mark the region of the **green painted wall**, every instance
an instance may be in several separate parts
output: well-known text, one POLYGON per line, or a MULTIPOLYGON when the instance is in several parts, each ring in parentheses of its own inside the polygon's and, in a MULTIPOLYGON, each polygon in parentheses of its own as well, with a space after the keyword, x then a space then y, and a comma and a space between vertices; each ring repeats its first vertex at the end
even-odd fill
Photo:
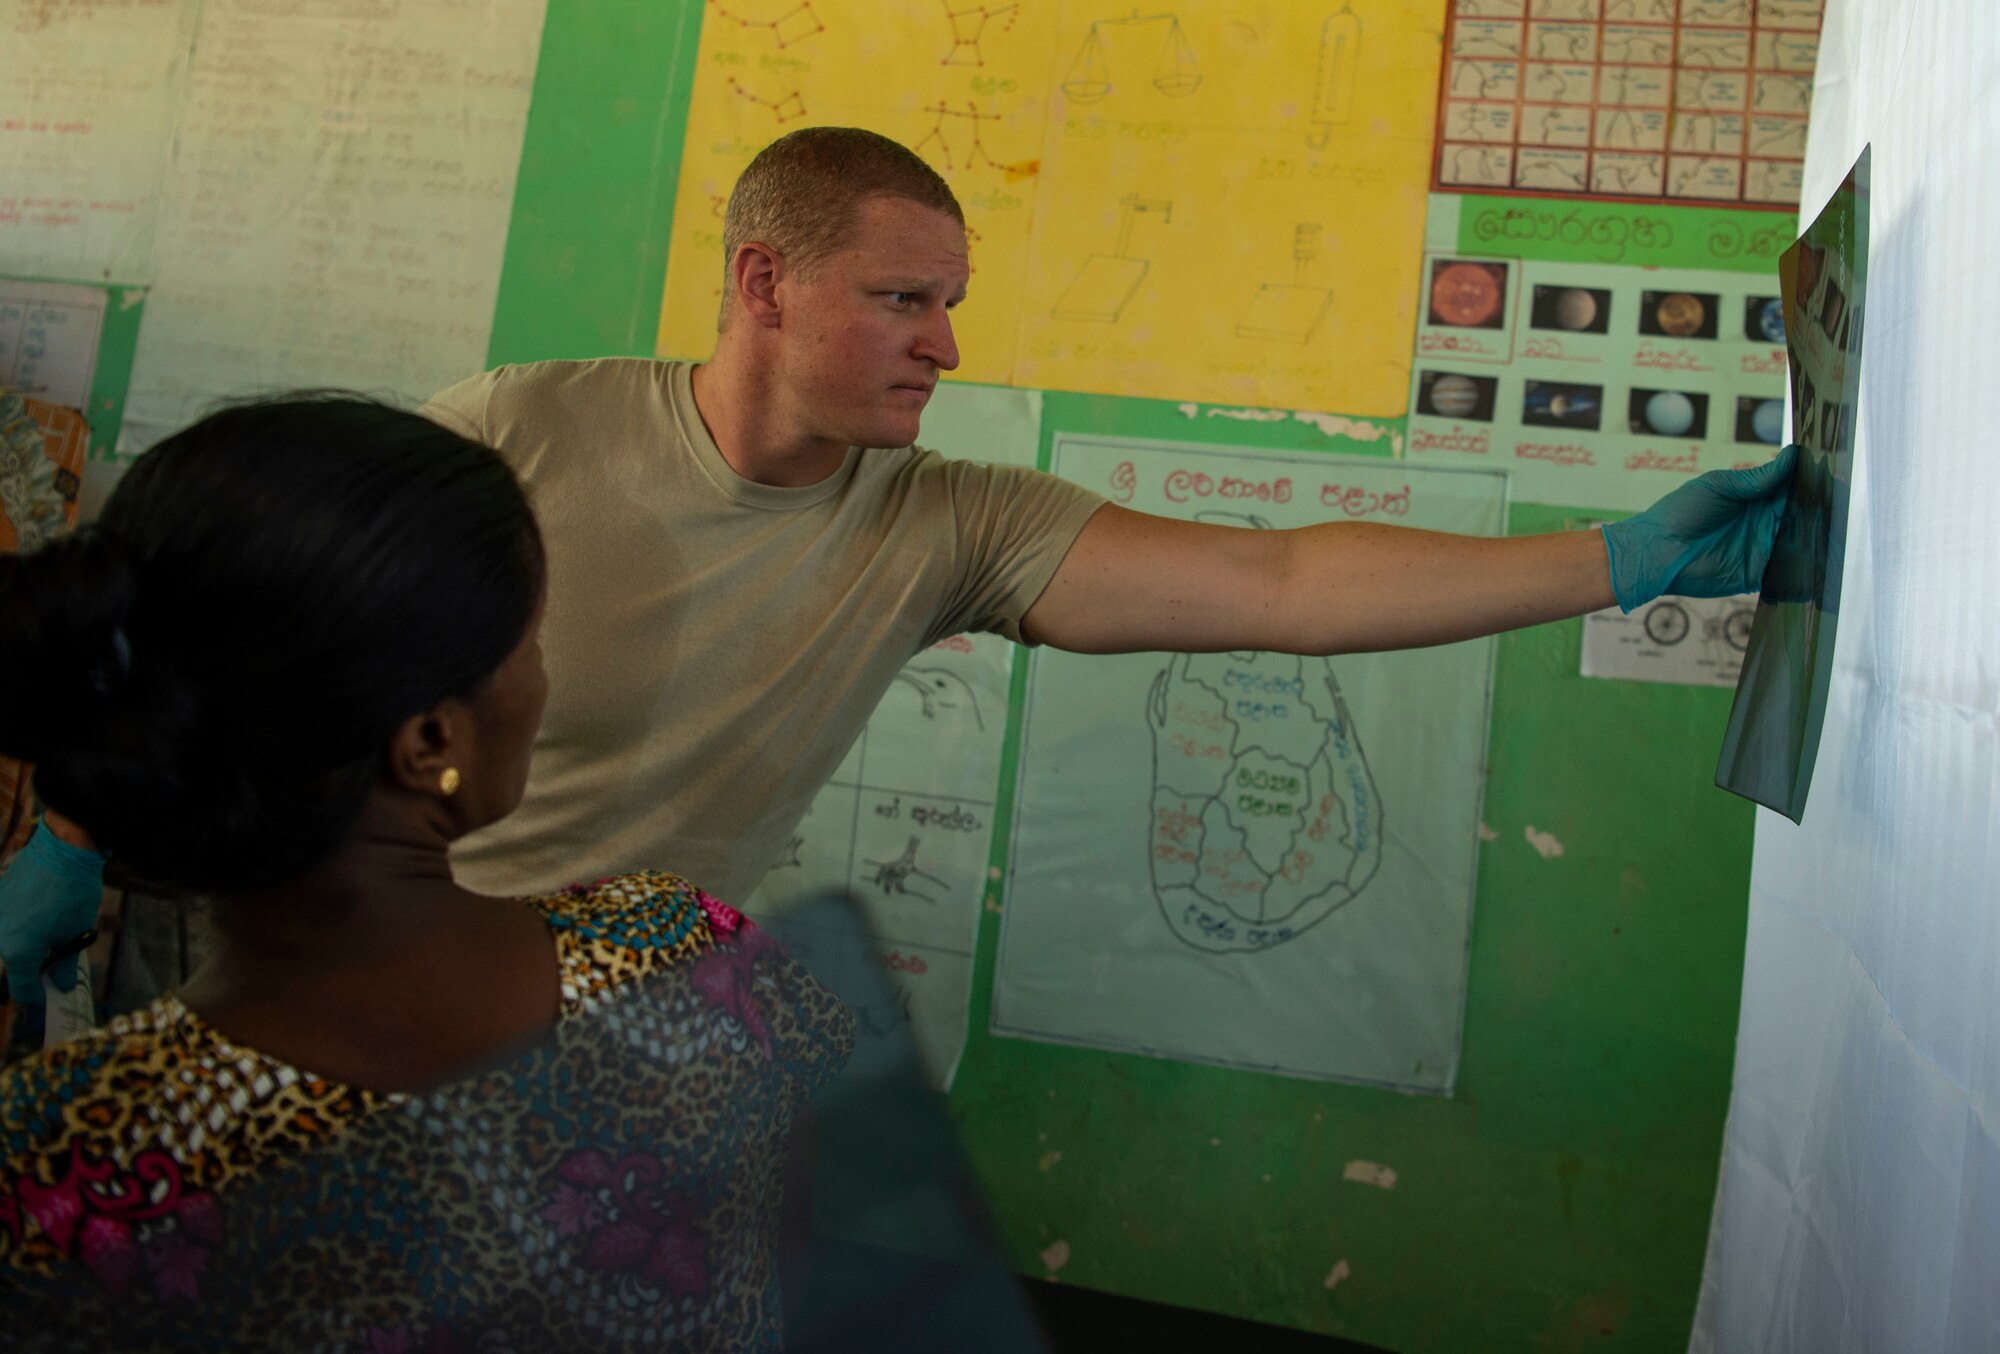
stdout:
MULTIPOLYGON (((1013 1263, 1039 1275, 1045 1247, 1068 1243, 1061 1281, 1342 1335, 1404 1351, 1682 1350, 1693 1308, 1727 1098, 1742 956, 1752 810, 1710 787, 1728 692, 1579 678, 1579 621, 1506 636, 1500 644, 1484 819, 1496 835, 1482 850, 1460 1087, 1452 1099, 1421 1098, 989 1037, 984 1032, 999 916, 984 915, 970 1039, 951 1103, 975 1167, 987 1183, 1013 1263), (1345 1181, 1343 1166, 1358 1158, 1395 1169, 1392 1190, 1345 1181), (1544 859, 1524 835, 1530 825, 1563 843, 1563 855, 1544 859)), ((492 362, 651 351, 701 6, 648 0, 551 0, 491 345, 492 362)), ((1189 421, 1169 402, 1051 394, 1042 438, 1059 427, 1363 455, 1383 448, 1328 440, 1306 425, 1189 421)), ((1558 530, 1580 514, 1518 505, 1512 531, 1558 530)), ((1678 245, 1645 262, 1684 263, 1678 245)), ((1495 240, 1488 253, 1543 247, 1495 240)))

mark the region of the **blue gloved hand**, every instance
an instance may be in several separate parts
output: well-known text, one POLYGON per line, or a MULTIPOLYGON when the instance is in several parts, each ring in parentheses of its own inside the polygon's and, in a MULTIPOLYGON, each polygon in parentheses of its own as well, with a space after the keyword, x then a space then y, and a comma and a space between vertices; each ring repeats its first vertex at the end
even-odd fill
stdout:
POLYGON ((1758 591, 1778 531, 1798 454, 1797 446, 1788 446, 1768 464, 1749 470, 1713 470, 1679 487, 1639 515, 1604 527, 1612 585, 1619 607, 1628 613, 1667 593, 1692 597, 1722 597, 1758 591))
MULTIPOLYGON (((50 953, 94 926, 102 897, 104 854, 65 843, 41 823, 0 877, 0 963, 4 963, 11 999, 26 1006, 40 1006, 43 1000, 42 973, 50 953)), ((50 980, 64 993, 76 986, 81 964, 65 963, 50 970, 50 980)))

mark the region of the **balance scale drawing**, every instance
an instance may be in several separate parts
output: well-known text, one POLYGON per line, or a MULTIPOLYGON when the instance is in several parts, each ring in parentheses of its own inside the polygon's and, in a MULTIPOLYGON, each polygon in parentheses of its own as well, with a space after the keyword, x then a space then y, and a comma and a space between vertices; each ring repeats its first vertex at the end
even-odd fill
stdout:
POLYGON ((1142 31, 1151 25, 1167 24, 1166 38, 1156 60, 1152 85, 1162 94, 1174 98, 1189 96, 1200 86, 1203 77, 1177 15, 1166 13, 1141 16, 1136 12, 1124 18, 1093 21, 1061 87, 1067 98, 1076 103, 1093 103, 1109 95, 1114 89, 1106 47, 1106 30, 1142 31))
POLYGON ((1051 313, 1053 318, 1108 323, 1117 321, 1149 270, 1150 260, 1127 253, 1134 223, 1139 213, 1159 213, 1164 223, 1170 223, 1173 204, 1171 200, 1143 198, 1133 193, 1120 198, 1122 213, 1116 253, 1090 255, 1055 304, 1051 313))

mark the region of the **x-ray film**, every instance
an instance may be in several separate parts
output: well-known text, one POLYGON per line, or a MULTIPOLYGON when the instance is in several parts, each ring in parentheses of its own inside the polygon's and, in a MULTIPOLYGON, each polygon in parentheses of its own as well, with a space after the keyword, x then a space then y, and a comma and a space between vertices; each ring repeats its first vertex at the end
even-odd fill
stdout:
POLYGON ((1716 783, 1801 822, 1821 735, 1834 653, 1850 495, 1863 333, 1868 245, 1868 152, 1866 148, 1837 192, 1779 263, 1792 398, 1792 439, 1800 454, 1774 551, 1766 572, 1721 752, 1716 783))

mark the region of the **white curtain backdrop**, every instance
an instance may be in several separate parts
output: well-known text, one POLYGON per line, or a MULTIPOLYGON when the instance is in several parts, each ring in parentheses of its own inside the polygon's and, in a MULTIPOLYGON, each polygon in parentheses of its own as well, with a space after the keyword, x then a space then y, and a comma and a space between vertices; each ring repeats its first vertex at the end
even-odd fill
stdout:
POLYGON ((1691 1347, 1696 1352, 2000 1351, 2000 732, 2000 233, 1992 182, 2000 172, 2000 4, 1993 0, 1830 0, 1820 61, 1806 169, 1804 220, 1814 216, 1867 142, 1873 142, 1872 242, 1855 488, 1836 664, 1816 780, 1802 827, 1759 810, 1739 1040, 1713 1231, 1691 1347))

